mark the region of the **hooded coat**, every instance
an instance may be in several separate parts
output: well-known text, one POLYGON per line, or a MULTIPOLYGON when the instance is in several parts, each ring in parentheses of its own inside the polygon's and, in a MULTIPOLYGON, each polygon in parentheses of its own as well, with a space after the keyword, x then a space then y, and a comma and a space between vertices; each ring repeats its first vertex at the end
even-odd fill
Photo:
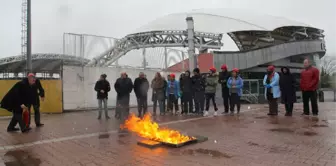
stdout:
POLYGON ((281 96, 281 102, 284 104, 291 103, 295 103, 296 101, 296 88, 297 84, 294 75, 290 73, 290 69, 286 67, 282 67, 284 68, 281 68, 281 74, 279 84, 280 84, 281 96), (285 73, 284 74, 283 69, 287 69, 287 73, 285 73))

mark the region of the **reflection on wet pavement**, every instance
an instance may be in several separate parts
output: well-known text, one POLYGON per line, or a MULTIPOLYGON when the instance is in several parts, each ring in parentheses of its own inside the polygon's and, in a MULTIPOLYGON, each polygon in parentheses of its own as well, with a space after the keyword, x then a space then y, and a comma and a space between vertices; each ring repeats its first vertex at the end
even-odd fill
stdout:
POLYGON ((188 155, 195 156, 204 155, 209 156, 215 158, 231 158, 232 156, 221 152, 217 150, 213 150, 207 149, 200 148, 196 149, 188 149, 179 151, 179 154, 182 155, 188 155))

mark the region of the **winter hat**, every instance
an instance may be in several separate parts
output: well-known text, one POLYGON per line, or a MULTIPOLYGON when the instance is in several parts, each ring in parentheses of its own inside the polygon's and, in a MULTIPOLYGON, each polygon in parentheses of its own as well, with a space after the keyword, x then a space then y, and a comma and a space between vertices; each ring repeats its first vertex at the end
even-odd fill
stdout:
POLYGON ((227 65, 225 64, 224 63, 221 67, 222 70, 227 70, 227 65))
POLYGON ((275 69, 276 68, 272 65, 271 65, 267 67, 267 70, 270 71, 274 71, 275 69))
POLYGON ((239 69, 237 68, 233 68, 232 72, 234 72, 238 73, 239 71, 239 69))
POLYGON ((211 69, 210 67, 210 71, 214 73, 216 73, 216 68, 212 67, 211 69))
POLYGON ((171 73, 170 76, 171 78, 175 78, 175 74, 173 73, 171 73))

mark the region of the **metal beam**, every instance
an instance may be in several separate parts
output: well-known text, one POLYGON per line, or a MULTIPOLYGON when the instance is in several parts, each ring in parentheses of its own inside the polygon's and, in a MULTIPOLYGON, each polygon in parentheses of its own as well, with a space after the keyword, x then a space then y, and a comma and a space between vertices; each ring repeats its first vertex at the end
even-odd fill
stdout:
MULTIPOLYGON (((92 59, 88 66, 108 66, 110 65, 128 52, 135 49, 145 48, 164 47, 187 47, 188 45, 187 31, 184 30, 180 31, 154 31, 141 33, 133 34, 128 35, 117 42, 115 46, 109 49, 98 56, 92 59)), ((223 36, 220 34, 207 33, 195 32, 194 37, 194 41, 196 49, 197 48, 220 49, 223 45, 221 41, 223 36)))

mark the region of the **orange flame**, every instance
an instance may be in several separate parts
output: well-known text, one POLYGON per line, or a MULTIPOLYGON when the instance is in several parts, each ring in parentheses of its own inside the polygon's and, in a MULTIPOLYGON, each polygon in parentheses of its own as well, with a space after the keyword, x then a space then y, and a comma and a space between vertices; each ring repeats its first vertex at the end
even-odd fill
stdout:
POLYGON ((135 114, 131 113, 129 117, 121 127, 122 128, 127 129, 130 131, 137 133, 141 137, 161 142, 169 143, 173 144, 177 144, 189 141, 195 139, 195 138, 183 135, 179 131, 168 129, 161 129, 157 123, 152 121, 149 113, 145 114, 143 118, 138 118, 135 114))

